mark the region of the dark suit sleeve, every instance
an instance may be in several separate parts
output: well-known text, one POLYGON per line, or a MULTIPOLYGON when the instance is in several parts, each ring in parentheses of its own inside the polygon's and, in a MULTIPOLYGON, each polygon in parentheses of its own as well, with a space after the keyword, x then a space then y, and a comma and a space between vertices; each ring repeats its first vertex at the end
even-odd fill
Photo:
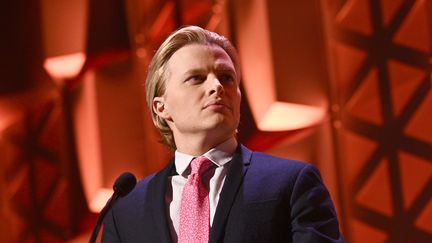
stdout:
POLYGON ((121 242, 119 238, 115 224, 115 220, 113 216, 113 212, 111 211, 109 211, 106 216, 104 220, 104 226, 102 234, 102 238, 101 242, 104 243, 119 243, 121 242))
POLYGON ((339 231, 339 226, 335 210, 332 202, 329 193, 323 183, 319 172, 316 168, 310 165, 306 165, 299 173, 294 184, 291 199, 291 219, 293 238, 293 242, 344 242, 339 231))

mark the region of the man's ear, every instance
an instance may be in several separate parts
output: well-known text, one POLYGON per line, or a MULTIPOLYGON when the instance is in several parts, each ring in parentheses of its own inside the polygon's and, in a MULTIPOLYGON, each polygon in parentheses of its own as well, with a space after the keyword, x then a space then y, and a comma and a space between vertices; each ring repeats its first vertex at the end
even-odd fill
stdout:
POLYGON ((155 97, 153 100, 152 107, 154 112, 160 117, 167 120, 171 119, 171 118, 168 111, 163 97, 155 97))

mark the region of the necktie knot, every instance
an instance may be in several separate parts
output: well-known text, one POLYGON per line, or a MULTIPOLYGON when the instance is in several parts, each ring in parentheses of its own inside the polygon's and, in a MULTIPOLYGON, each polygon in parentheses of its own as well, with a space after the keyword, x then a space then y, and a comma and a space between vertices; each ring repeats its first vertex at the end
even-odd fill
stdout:
POLYGON ((201 176, 209 169, 210 169, 213 163, 207 158, 205 156, 201 156, 192 160, 191 165, 191 174, 198 174, 196 175, 201 176))

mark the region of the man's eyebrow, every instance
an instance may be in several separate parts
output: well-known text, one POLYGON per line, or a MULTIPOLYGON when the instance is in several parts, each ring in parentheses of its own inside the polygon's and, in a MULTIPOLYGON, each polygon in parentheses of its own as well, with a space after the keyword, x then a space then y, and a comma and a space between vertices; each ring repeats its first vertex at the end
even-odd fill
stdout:
POLYGON ((221 74, 227 74, 235 76, 237 76, 237 73, 235 69, 231 67, 219 67, 221 68, 217 68, 216 72, 220 73, 221 74))
MULTIPOLYGON (((237 73, 234 67, 230 65, 221 63, 214 66, 215 71, 220 72, 229 72, 233 74, 234 75, 238 74, 237 73)), ((205 68, 192 68, 190 69, 185 71, 182 75, 183 77, 187 77, 191 75, 195 75, 209 71, 205 68)))
POLYGON ((193 74, 198 74, 206 70, 203 68, 192 68, 194 69, 190 69, 184 72, 183 75, 185 76, 193 74))
POLYGON ((215 67, 216 70, 226 71, 230 71, 231 72, 236 73, 236 71, 234 67, 230 65, 222 63, 221 64, 217 64, 215 67))
POLYGON ((180 78, 184 80, 188 79, 193 76, 200 75, 204 73, 206 69, 204 68, 193 68, 188 70, 187 70, 181 74, 180 78))

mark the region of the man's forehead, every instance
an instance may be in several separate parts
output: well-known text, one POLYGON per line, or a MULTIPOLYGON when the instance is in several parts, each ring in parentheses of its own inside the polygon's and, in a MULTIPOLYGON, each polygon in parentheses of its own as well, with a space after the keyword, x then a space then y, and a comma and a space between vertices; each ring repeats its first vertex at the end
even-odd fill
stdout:
POLYGON ((230 57, 223 48, 219 46, 214 44, 210 45, 198 44, 189 44, 178 49, 171 57, 168 61, 167 65, 166 74, 171 77, 171 75, 178 76, 188 75, 191 73, 196 73, 207 70, 212 69, 224 70, 228 70, 236 73, 235 67, 230 57))
POLYGON ((232 61, 230 57, 223 48, 217 45, 213 44, 206 45, 202 44, 188 44, 190 45, 183 46, 172 55, 168 62, 168 66, 174 66, 186 68, 207 68, 208 63, 212 63, 213 66, 217 68, 228 69, 233 69, 235 72, 235 68, 232 61))

